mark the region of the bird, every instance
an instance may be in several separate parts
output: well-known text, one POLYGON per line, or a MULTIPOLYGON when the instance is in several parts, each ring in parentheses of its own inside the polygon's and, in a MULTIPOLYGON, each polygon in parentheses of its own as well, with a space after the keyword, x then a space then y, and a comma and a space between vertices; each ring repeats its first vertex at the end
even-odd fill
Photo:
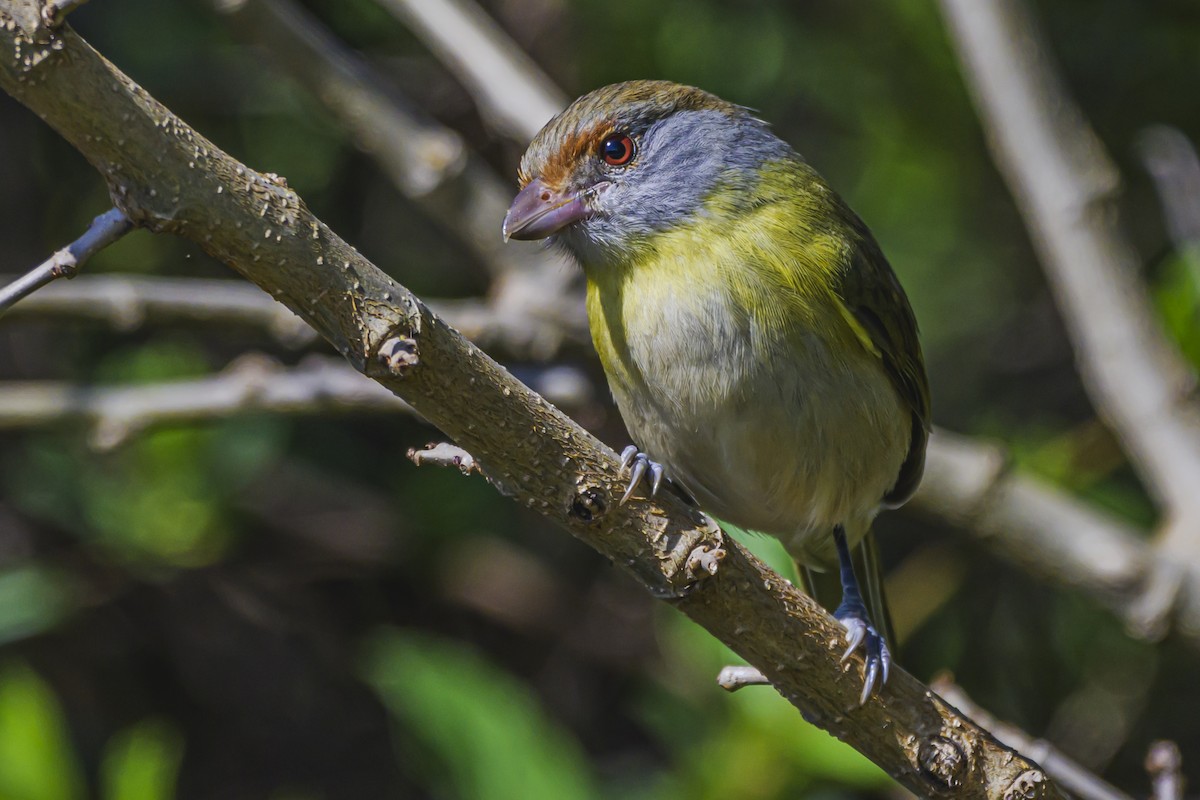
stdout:
POLYGON ((589 329, 615 402, 635 444, 624 449, 620 465, 630 481, 622 503, 641 492, 656 493, 665 477, 721 521, 780 539, 801 569, 838 569, 843 598, 833 613, 846 631, 845 662, 861 646, 865 662, 860 705, 886 683, 892 658, 881 618, 872 620, 850 551, 861 544, 873 554, 870 526, 878 511, 905 503, 921 480, 930 425, 930 394, 916 322, 908 297, 870 230, 808 162, 749 109, 697 88, 662 80, 636 80, 601 87, 577 99, 541 129, 520 159, 517 193, 502 223, 504 240, 547 240, 575 260, 585 273, 589 329))

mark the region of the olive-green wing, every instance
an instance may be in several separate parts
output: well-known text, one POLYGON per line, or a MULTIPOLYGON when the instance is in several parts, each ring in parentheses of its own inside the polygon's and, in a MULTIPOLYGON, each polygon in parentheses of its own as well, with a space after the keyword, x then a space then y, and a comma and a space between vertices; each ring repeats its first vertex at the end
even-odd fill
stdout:
POLYGON ((878 245, 863 223, 847 210, 855 236, 851 256, 839 276, 836 292, 844 307, 857 326, 856 331, 866 347, 878 356, 893 385, 912 413, 911 441, 908 452, 895 483, 883 498, 884 503, 893 507, 903 504, 915 491, 923 473, 927 440, 930 427, 930 396, 915 318, 906 294, 878 245))

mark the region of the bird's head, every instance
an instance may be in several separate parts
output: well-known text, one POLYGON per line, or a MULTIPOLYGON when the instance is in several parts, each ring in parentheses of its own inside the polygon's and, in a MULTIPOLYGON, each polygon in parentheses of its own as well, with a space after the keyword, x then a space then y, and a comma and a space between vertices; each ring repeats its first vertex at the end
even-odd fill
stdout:
POLYGON ((762 164, 795 154, 745 109, 698 89, 664 81, 635 81, 606 86, 581 97, 538 132, 522 159, 519 172, 520 191, 506 215, 502 229, 506 239, 540 239, 552 236, 585 265, 603 263, 633 250, 656 233, 693 220, 699 213, 716 214, 710 201, 717 190, 726 190, 720 208, 735 211, 740 201, 750 205, 762 164))

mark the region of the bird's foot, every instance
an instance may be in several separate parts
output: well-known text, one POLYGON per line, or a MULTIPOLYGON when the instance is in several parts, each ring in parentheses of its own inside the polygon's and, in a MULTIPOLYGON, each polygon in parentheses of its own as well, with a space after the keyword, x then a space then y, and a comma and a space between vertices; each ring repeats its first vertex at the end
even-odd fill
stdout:
POLYGON ((864 646, 865 671, 864 684, 860 698, 860 705, 864 704, 876 688, 881 688, 888 680, 891 655, 885 639, 872 625, 865 607, 861 601, 856 602, 842 603, 833 614, 846 630, 848 646, 840 660, 844 663, 860 646, 864 646))
POLYGON ((663 467, 658 463, 653 461, 644 453, 639 451, 635 445, 628 445, 621 454, 621 472, 630 471, 630 481, 620 501, 621 505, 628 501, 639 485, 648 480, 650 497, 657 495, 664 476, 663 467))

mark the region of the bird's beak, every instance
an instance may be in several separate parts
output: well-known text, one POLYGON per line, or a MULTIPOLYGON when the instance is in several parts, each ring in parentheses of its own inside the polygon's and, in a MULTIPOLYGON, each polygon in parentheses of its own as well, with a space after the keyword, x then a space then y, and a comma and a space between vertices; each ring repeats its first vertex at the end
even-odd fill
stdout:
POLYGON ((554 190, 539 178, 534 178, 515 197, 505 217, 502 228, 504 239, 533 240, 545 238, 567 226, 583 219, 590 213, 585 202, 592 189, 572 194, 554 190))

